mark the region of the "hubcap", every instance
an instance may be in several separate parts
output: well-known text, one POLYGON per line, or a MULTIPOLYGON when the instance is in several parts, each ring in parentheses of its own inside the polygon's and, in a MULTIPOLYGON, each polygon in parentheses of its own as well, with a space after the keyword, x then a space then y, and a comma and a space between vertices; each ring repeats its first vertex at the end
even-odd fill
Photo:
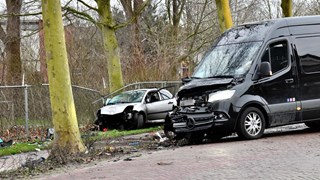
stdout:
POLYGON ((248 134, 252 136, 255 136, 259 134, 261 130, 262 126, 261 117, 255 112, 252 112, 248 113, 245 119, 245 129, 248 134))

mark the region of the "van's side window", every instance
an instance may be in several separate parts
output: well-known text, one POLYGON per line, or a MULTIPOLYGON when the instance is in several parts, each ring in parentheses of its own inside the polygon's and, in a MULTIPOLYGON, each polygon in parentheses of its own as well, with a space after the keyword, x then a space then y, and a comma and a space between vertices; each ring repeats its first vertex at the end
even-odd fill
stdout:
POLYGON ((297 50, 302 68, 302 70, 306 73, 320 72, 320 49, 319 51, 320 43, 320 37, 305 37, 303 38, 297 38, 296 40, 296 44, 297 50))
POLYGON ((278 72, 288 66, 288 57, 287 42, 285 41, 281 41, 279 42, 273 43, 269 45, 264 54, 262 57, 261 61, 263 62, 265 61, 270 62, 272 71, 274 73, 278 72))

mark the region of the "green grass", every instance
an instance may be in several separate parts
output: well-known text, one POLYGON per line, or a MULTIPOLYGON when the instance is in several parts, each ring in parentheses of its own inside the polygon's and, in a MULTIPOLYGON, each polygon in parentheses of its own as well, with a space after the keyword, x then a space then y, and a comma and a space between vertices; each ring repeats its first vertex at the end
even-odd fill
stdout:
MULTIPOLYGON (((159 125, 158 127, 154 127, 142 129, 132 130, 127 131, 111 130, 104 132, 97 132, 89 133, 92 135, 83 137, 83 141, 87 141, 88 140, 93 141, 97 141, 106 139, 110 138, 114 138, 123 136, 132 135, 144 133, 157 131, 162 129, 159 125), (89 139, 87 138, 85 137, 89 137, 89 139)), ((17 143, 13 145, 8 147, 0 147, 0 156, 3 156, 17 154, 25 152, 28 152, 35 151, 36 147, 42 150, 47 148, 44 146, 40 146, 37 144, 21 143, 17 143)))
POLYGON ((7 147, 0 147, 0 156, 3 156, 17 154, 25 152, 28 152, 35 151, 36 148, 41 149, 46 149, 42 146, 37 145, 39 144, 20 143, 16 143, 12 145, 7 147))
POLYGON ((126 131, 112 130, 104 132, 98 132, 97 136, 95 137, 103 139, 110 138, 114 138, 123 136, 139 134, 144 133, 151 132, 163 129, 160 127, 153 127, 144 129, 130 130, 126 131))

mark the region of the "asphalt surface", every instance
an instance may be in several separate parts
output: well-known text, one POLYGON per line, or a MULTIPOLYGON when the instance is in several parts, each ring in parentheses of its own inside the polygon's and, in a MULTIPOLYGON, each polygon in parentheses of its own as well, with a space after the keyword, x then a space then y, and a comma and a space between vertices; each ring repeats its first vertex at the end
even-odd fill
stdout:
POLYGON ((217 143, 210 143, 195 145, 144 153, 140 156, 135 157, 131 154, 128 162, 128 157, 123 157, 122 159, 102 161, 94 164, 64 169, 58 172, 51 172, 31 179, 114 179, 154 179, 158 180, 167 179, 263 179, 320 179, 320 132, 314 132, 302 125, 294 125, 268 130, 261 139, 249 141, 242 141, 237 138, 231 137, 224 139, 217 143))

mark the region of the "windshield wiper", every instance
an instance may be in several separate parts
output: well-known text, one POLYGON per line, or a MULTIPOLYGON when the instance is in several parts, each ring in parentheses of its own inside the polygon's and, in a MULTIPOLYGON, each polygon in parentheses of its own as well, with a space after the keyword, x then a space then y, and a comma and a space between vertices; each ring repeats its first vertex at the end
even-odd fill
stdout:
POLYGON ((214 76, 206 77, 207 78, 234 78, 234 76, 230 75, 218 75, 214 76))
POLYGON ((203 79, 199 77, 186 77, 181 79, 182 80, 182 84, 185 84, 193 80, 194 79, 203 79))

